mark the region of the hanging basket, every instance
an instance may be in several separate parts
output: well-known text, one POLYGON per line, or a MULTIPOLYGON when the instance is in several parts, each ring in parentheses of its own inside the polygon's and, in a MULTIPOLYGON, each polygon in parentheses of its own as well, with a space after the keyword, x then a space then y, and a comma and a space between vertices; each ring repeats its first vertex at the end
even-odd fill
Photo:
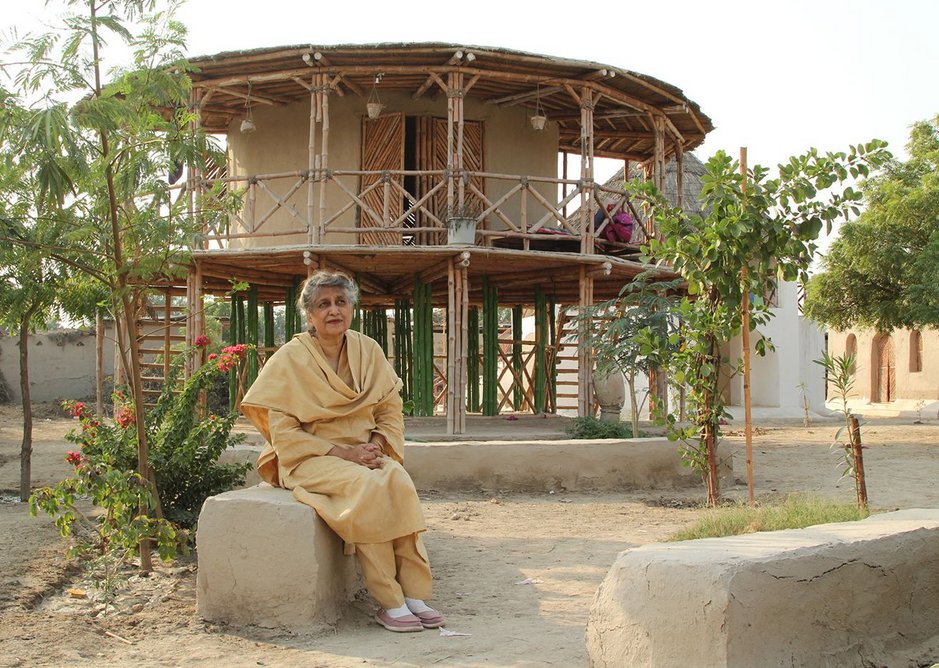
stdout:
POLYGON ((448 230, 448 245, 461 246, 475 246, 476 219, 471 217, 452 217, 447 220, 448 230))
POLYGON ((368 118, 373 119, 378 118, 381 114, 383 110, 385 105, 379 102, 368 102, 366 106, 368 118))
POLYGON ((537 131, 541 131, 544 129, 547 119, 545 115, 537 114, 530 117, 530 122, 533 129, 537 131))

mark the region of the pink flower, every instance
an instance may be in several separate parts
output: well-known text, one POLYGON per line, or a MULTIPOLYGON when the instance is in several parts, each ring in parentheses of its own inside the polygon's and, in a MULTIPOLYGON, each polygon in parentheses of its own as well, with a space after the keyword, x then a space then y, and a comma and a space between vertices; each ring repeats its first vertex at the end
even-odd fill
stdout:
POLYGON ((70 464, 77 466, 82 463, 83 459, 79 452, 69 451, 66 456, 66 461, 70 464))
POLYGON ((208 360, 211 361, 212 361, 218 358, 218 356, 216 353, 212 353, 208 355, 208 360))
POLYGON ((193 345, 204 348, 210 344, 210 340, 204 335, 199 335, 195 340, 193 345))
POLYGON ((135 423, 135 416, 133 411, 130 407, 124 406, 120 410, 115 417, 115 421, 124 429, 135 423))
POLYGON ((82 402, 75 402, 70 406, 69 411, 71 415, 80 419, 86 416, 86 405, 82 402))

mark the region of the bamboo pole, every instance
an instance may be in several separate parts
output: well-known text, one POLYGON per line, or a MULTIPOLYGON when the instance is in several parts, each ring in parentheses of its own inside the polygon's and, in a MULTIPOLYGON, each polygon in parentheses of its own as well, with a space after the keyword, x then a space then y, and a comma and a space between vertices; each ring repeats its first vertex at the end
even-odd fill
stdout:
POLYGON ((447 411, 446 422, 448 436, 457 433, 456 408, 456 389, 457 385, 456 362, 457 351, 456 330, 456 303, 459 298, 456 282, 456 270, 452 257, 448 264, 448 307, 447 340, 448 344, 447 355, 447 411))
POLYGON ((316 77, 315 74, 310 81, 310 135, 307 141, 307 166, 309 170, 307 177, 307 205, 307 235, 312 245, 320 242, 317 236, 318 227, 316 223, 316 181, 313 177, 316 166, 316 77))
MULTIPOLYGON (((320 156, 320 161, 319 168, 323 174, 328 168, 330 122, 329 105, 329 89, 325 89, 320 93, 321 127, 320 156)), ((319 228, 317 231, 317 237, 320 243, 322 243, 323 231, 322 226, 322 222, 326 217, 327 202, 326 195, 328 182, 325 178, 321 180, 319 195, 319 228)))
POLYGON ((457 410, 456 423, 456 433, 461 434, 466 433, 466 387, 467 319, 469 303, 468 267, 463 263, 457 263, 457 269, 456 274, 459 279, 460 291, 460 301, 457 306, 460 328, 460 340, 457 349, 459 355, 458 362, 458 382, 457 386, 458 400, 455 405, 457 410))
MULTIPOLYGON (((741 330, 743 354, 743 385, 745 424, 745 448, 747 475, 748 501, 751 506, 755 504, 755 494, 752 455, 752 425, 751 402, 750 325, 750 293, 748 271, 746 263, 741 269, 742 292, 741 309, 741 330)), ((740 173, 743 178, 742 189, 746 192, 747 186, 747 147, 740 147, 740 173)))
POLYGON ((548 326, 545 297, 540 285, 535 287, 534 303, 535 313, 534 385, 533 390, 533 413, 545 413, 546 401, 546 391, 549 385, 547 375, 546 358, 548 326))
POLYGON ((479 412, 480 406, 479 385, 480 381, 479 354, 479 309, 476 305, 468 308, 467 323, 467 410, 471 412, 479 412))
POLYGON ((451 72, 448 76, 447 109, 448 113, 447 120, 447 168, 448 174, 447 203, 447 217, 453 214, 455 203, 455 184, 454 180, 455 158, 455 152, 454 139, 456 118, 455 115, 455 99, 451 93, 456 88, 455 73, 451 72))

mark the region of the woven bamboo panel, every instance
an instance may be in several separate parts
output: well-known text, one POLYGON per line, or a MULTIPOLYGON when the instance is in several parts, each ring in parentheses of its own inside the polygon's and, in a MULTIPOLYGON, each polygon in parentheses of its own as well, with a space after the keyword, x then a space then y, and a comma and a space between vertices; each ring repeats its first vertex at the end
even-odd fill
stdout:
MULTIPOLYGON (((479 121, 472 121, 466 120, 464 124, 463 145, 463 166, 465 170, 473 172, 483 171, 484 166, 483 143, 483 124, 479 121)), ((443 170, 448 167, 447 162, 448 123, 446 119, 434 118, 432 122, 433 141, 432 164, 428 169, 443 170)), ((434 214, 442 220, 447 218, 447 194, 442 189, 433 199, 434 214)), ((475 195, 467 190, 465 196, 465 201, 468 209, 480 211, 485 208, 475 195)), ((471 181, 481 192, 485 192, 484 187, 484 178, 473 176, 471 181)))
MULTIPOLYGON (((363 150, 361 163, 363 171, 400 170, 404 169, 404 150, 405 132, 404 115, 400 113, 387 115, 376 119, 363 119, 363 150)), ((369 231, 359 234, 359 243, 363 245, 400 245, 400 236, 394 233, 369 231)), ((384 210, 385 202, 383 187, 381 185, 365 194, 362 199, 380 220, 384 210)), ((390 189, 388 206, 390 221, 394 220, 402 213, 402 196, 394 189, 390 189)), ((369 212, 362 210, 360 220, 360 228, 381 228, 381 220, 376 221, 369 212)), ((380 180, 379 174, 370 174, 362 177, 361 193, 380 180)))

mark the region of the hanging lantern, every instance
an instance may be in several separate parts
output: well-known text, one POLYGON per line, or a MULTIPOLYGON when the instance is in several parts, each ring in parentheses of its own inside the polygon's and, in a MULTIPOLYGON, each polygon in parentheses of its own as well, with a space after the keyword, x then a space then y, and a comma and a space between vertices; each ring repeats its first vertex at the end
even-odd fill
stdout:
POLYGON ((377 86, 383 76, 383 73, 378 73, 375 77, 372 88, 368 97, 366 106, 367 114, 370 119, 374 119, 379 117, 384 109, 385 105, 381 103, 377 90, 377 86))
POLYGON ((535 113, 530 118, 530 122, 533 129, 537 131, 541 131, 544 129, 547 118, 540 101, 540 83, 538 83, 536 89, 536 98, 535 113))
POLYGON ((246 101, 246 115, 240 125, 240 132, 243 134, 249 134, 255 132, 257 128, 253 118, 251 102, 251 82, 248 80, 248 93, 246 101))

